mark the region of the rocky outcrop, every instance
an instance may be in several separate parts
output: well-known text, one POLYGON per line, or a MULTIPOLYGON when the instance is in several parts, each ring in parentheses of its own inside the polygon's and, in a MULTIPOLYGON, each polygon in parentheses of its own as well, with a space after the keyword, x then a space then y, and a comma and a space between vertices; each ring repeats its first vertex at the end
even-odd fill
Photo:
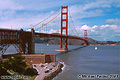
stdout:
POLYGON ((51 80, 58 74, 62 71, 63 64, 59 63, 58 62, 57 69, 55 71, 46 76, 45 76, 43 80, 51 80))

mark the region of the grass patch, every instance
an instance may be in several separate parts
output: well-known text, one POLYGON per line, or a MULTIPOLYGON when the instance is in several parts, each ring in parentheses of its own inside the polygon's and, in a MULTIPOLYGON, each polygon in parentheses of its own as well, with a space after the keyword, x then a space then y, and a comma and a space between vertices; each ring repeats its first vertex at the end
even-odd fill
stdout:
MULTIPOLYGON (((1 60, 0 63, 0 76, 3 75, 16 76, 26 76, 24 78, 26 77, 26 78, 30 78, 28 79, 18 79, 21 80, 34 80, 38 73, 36 69, 32 68, 32 64, 28 62, 23 58, 25 57, 19 56, 15 56, 10 58, 9 58, 6 60, 1 60), (27 76, 28 74, 30 76, 28 77, 27 76)), ((1 77, 0 78, 0 80, 1 80, 1 77)))
POLYGON ((22 79, 25 80, 35 80, 35 79, 37 75, 33 75, 35 76, 30 76, 30 78, 28 79, 22 79))

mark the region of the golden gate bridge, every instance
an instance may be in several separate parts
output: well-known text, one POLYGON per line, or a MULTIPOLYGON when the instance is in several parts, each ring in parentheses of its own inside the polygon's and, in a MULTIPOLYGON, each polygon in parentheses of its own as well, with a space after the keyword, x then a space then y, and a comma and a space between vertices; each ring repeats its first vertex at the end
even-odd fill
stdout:
POLYGON ((3 55, 7 49, 11 44, 15 47, 18 53, 23 54, 31 54, 35 53, 35 37, 44 37, 51 38, 49 37, 56 38, 60 38, 60 51, 67 51, 68 49, 68 39, 76 39, 84 41, 84 46, 87 46, 88 45, 87 36, 87 30, 84 31, 84 38, 79 37, 74 35, 73 36, 69 33, 71 33, 75 34, 75 31, 77 34, 77 30, 70 29, 70 24, 73 23, 73 25, 72 28, 74 25, 71 15, 68 12, 68 6, 61 6, 61 8, 60 8, 59 9, 43 20, 37 24, 25 30, 21 28, 20 30, 14 30, 4 29, 0 29, 0 54, 3 55), (51 34, 47 32, 50 32, 46 30, 50 30, 50 26, 53 30, 53 27, 56 28, 58 27, 58 31, 57 32, 61 34, 51 34), (70 16, 70 18, 72 22, 67 18, 70 16), (52 23, 53 25, 53 26, 49 24, 52 23), (40 32, 36 32, 39 30, 40 30, 40 32), (58 24, 57 26, 54 24, 58 24), (59 11, 61 9, 61 10, 59 13, 59 11), (50 19, 50 20, 47 19, 51 18, 50 19), (46 20, 48 22, 45 22, 46 20), (37 26, 41 25, 40 26, 40 27, 37 26), (69 20, 69 25, 68 23, 69 20), (44 21, 45 23, 43 24, 44 21), (30 30, 32 31, 27 31, 30 30), (56 14, 58 15, 55 15, 56 14), (55 17, 52 17, 53 16, 55 17))

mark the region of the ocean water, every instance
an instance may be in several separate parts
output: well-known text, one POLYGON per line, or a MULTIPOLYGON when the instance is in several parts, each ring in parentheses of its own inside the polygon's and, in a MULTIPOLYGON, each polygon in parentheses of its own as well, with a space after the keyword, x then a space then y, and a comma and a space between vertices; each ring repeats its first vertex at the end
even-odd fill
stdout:
MULTIPOLYGON (((92 75, 104 75, 102 74, 109 76, 115 74, 119 75, 119 79, 112 79, 115 80, 120 80, 120 46, 116 46, 100 45, 96 45, 98 46, 92 45, 94 46, 89 46, 76 50, 72 52, 62 54, 59 56, 57 56, 61 62, 64 62, 65 66, 63 72, 53 79, 56 80, 87 80, 82 78, 78 79, 78 74, 83 75, 81 74, 92 75), (97 47, 97 50, 95 50, 95 47, 97 47)), ((96 79, 86 79, 89 80, 98 80, 98 78, 94 78, 96 79)), ((110 78, 105 78, 107 79, 100 79, 103 80, 110 80, 110 78)))
MULTIPOLYGON (((83 48, 79 48, 77 47, 83 47, 81 46, 76 46, 70 45, 67 47, 71 50, 77 48, 77 49, 70 52, 65 52, 67 53, 61 52, 55 52, 55 49, 59 49, 60 46, 58 45, 48 45, 48 46, 45 44, 36 44, 35 47, 35 52, 38 53, 43 53, 52 54, 56 54, 57 61, 58 61, 64 64, 63 71, 52 80, 100 80, 96 78, 94 79, 78 79, 78 77, 76 77, 80 74, 81 76, 82 74, 89 75, 104 75, 102 74, 109 76, 114 74, 119 76, 119 79, 110 79, 113 80, 120 80, 120 46, 114 45, 115 46, 107 45, 96 45, 88 46, 83 48), (97 50, 95 50, 95 47, 97 47, 97 50)), ((10 47, 6 52, 5 54, 10 54, 15 53, 16 50, 15 50, 13 46, 10 46, 10 47)), ((99 79, 102 80, 111 80, 108 78, 106 79, 99 79)))

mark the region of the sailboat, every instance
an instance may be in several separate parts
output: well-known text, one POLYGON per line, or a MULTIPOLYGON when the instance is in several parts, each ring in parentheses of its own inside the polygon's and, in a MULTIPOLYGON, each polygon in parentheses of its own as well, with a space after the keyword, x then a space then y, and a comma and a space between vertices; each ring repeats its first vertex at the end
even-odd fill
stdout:
POLYGON ((99 48, 95 47, 95 51, 96 50, 99 48))
POLYGON ((49 44, 46 45, 49 46, 49 44))

